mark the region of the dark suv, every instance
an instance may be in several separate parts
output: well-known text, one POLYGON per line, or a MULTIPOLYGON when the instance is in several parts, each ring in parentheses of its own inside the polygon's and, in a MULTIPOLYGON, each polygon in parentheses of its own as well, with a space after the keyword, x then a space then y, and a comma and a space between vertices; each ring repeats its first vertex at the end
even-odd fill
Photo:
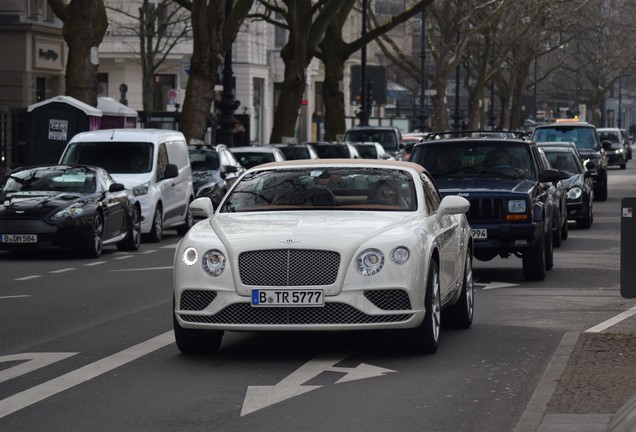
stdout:
POLYGON ((569 141, 574 142, 585 163, 588 160, 592 162, 597 173, 594 177, 594 199, 600 201, 606 201, 608 194, 608 185, 607 181, 608 171, 608 164, 606 152, 611 149, 611 142, 601 142, 598 135, 597 130, 594 125, 584 122, 570 121, 572 122, 560 122, 538 126, 534 130, 531 140, 537 143, 560 141, 569 141))
POLYGON ((528 280, 542 280, 553 265, 553 240, 552 229, 555 212, 553 197, 550 192, 549 183, 559 181, 559 172, 546 167, 535 144, 524 139, 486 137, 469 130, 463 135, 454 132, 448 136, 437 132, 434 138, 415 145, 409 160, 425 167, 433 176, 442 195, 461 195, 470 201, 468 219, 473 233, 475 258, 485 262, 499 256, 505 259, 513 255, 522 258, 524 278, 528 280))
POLYGON ((210 198, 216 210, 221 200, 229 188, 233 183, 245 170, 224 144, 219 144, 213 147, 202 145, 193 145, 188 147, 190 163, 192 170, 194 191, 197 198, 204 197, 210 198))
POLYGON ((352 143, 371 142, 379 142, 388 154, 397 160, 405 160, 405 147, 400 130, 396 127, 392 126, 355 126, 345 131, 344 141, 352 143))

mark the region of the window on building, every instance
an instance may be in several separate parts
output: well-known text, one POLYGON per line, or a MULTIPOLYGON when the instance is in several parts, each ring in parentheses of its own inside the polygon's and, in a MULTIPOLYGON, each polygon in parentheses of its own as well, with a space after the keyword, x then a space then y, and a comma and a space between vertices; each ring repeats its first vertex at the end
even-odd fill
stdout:
MULTIPOLYGON (((275 49, 282 49, 285 45, 287 43, 287 39, 288 35, 286 30, 278 26, 274 26, 274 45, 275 49)), ((278 21, 283 21, 282 14, 276 13, 274 18, 278 21)))
POLYGON ((98 85, 97 90, 97 96, 100 97, 106 97, 109 95, 108 88, 108 73, 98 73, 97 76, 98 85))

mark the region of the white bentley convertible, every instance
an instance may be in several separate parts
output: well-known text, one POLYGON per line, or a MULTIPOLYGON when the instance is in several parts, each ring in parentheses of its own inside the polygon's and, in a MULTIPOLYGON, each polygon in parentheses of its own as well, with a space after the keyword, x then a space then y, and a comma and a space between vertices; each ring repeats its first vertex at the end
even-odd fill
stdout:
POLYGON ((410 351, 428 353, 438 349, 441 324, 462 328, 469 328, 473 319, 472 238, 465 214, 469 208, 468 200, 458 196, 447 196, 442 200, 430 175, 419 165, 410 162, 339 159, 315 159, 264 164, 253 168, 239 178, 214 212, 209 198, 198 198, 190 206, 195 217, 204 218, 189 230, 176 249, 174 267, 174 331, 178 348, 184 353, 214 352, 219 349, 224 331, 326 331, 394 329, 406 335, 410 351))

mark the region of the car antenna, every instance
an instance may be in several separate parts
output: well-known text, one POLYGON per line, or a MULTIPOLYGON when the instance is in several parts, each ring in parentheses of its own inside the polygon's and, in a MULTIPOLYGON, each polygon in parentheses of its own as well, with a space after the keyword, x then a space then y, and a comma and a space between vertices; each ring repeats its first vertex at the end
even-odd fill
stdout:
POLYGON ((115 129, 113 129, 112 131, 111 138, 109 139, 113 140, 114 138, 115 129))

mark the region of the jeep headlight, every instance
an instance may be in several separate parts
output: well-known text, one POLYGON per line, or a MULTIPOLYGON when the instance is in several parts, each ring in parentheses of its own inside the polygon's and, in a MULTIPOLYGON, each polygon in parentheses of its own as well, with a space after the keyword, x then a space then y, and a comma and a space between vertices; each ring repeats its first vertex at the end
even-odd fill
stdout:
POLYGON ((508 203, 508 213, 512 213, 516 214, 520 213, 524 213, 527 211, 526 202, 525 200, 509 200, 508 203))
POLYGON ((150 186, 150 182, 146 182, 146 183, 136 186, 132 189, 132 191, 135 196, 139 196, 147 194, 148 190, 150 186))
POLYGON ((358 254, 355 260, 355 266, 357 271, 361 274, 365 276, 372 276, 380 272, 383 268, 385 259, 383 254, 380 250, 376 249, 367 249, 358 254))
POLYGON ((580 198, 582 194, 582 191, 580 187, 576 186, 568 190, 567 195, 567 199, 575 200, 576 199, 580 198))

